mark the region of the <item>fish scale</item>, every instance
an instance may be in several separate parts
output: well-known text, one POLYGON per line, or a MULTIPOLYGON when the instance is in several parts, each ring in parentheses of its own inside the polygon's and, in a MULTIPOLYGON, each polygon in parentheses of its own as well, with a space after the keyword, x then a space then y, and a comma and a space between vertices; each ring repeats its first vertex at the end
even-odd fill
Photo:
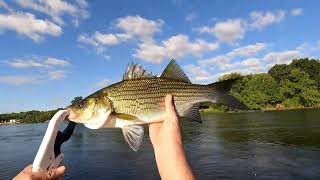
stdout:
POLYGON ((209 100, 212 93, 212 89, 205 85, 197 85, 189 83, 181 82, 158 78, 149 78, 147 79, 136 79, 128 81, 123 81, 112 86, 108 87, 104 90, 105 94, 112 100, 115 108, 115 112, 120 113, 128 114, 139 117, 139 116, 148 115, 161 111, 164 111, 164 97, 168 94, 172 94, 174 97, 176 106, 180 115, 184 109, 181 106, 185 105, 187 102, 194 103, 209 100))

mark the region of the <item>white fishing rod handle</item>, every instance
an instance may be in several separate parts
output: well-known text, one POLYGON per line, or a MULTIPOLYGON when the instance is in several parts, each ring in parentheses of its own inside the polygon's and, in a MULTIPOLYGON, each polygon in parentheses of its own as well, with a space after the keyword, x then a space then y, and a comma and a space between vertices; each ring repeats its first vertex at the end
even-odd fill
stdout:
POLYGON ((59 110, 52 118, 49 123, 45 134, 42 141, 32 165, 32 172, 43 171, 58 167, 62 162, 63 158, 63 154, 61 153, 56 157, 55 158, 54 147, 58 131, 60 126, 66 117, 69 113, 67 110, 59 110))

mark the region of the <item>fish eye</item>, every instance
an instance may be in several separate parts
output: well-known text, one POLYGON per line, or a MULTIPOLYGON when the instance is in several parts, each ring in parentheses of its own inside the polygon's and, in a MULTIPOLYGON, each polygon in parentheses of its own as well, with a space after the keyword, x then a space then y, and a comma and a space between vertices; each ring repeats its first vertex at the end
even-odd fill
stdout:
POLYGON ((79 108, 83 108, 84 106, 84 102, 80 102, 77 106, 79 108))

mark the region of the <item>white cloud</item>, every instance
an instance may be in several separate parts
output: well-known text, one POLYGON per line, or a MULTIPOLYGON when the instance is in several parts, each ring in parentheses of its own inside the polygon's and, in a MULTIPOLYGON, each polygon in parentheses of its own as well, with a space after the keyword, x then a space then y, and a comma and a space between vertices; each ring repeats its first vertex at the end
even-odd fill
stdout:
POLYGON ((24 84, 36 83, 40 80, 36 77, 30 76, 0 76, 0 83, 7 84, 19 85, 24 84))
POLYGON ((91 36, 86 35, 88 34, 82 34, 78 37, 78 41, 80 42, 94 46, 98 46, 101 47, 115 45, 120 43, 121 42, 126 41, 131 38, 130 37, 124 34, 104 34, 98 31, 97 31, 91 36))
POLYGON ((291 62, 294 58, 296 58, 300 57, 300 54, 298 50, 291 50, 291 51, 273 52, 271 52, 265 55, 263 59, 268 63, 271 65, 276 64, 287 64, 291 62))
POLYGON ((257 58, 249 58, 247 59, 242 61, 242 64, 249 67, 257 67, 261 66, 260 60, 257 58))
POLYGON ((290 12, 292 16, 299 16, 303 14, 303 9, 301 8, 294 8, 293 10, 292 8, 290 12))
POLYGON ((46 58, 39 59, 39 58, 21 59, 14 59, 9 61, 5 61, 5 63, 14 68, 53 68, 59 66, 65 66, 69 65, 69 62, 65 60, 55 58, 51 57, 44 57, 46 58))
POLYGON ((244 65, 239 62, 229 63, 236 57, 248 57, 258 55, 256 54, 267 47, 267 44, 263 43, 258 43, 250 45, 249 45, 237 48, 224 55, 219 55, 211 58, 203 59, 205 60, 200 60, 199 63, 203 65, 212 65, 219 68, 220 69, 224 70, 227 69, 231 69, 242 65, 244 65))
POLYGON ((237 48, 233 50, 229 53, 226 55, 233 57, 238 56, 242 56, 247 57, 255 55, 260 51, 266 48, 267 46, 267 44, 263 43, 256 43, 256 44, 244 46, 244 47, 237 48))
POLYGON ((84 34, 79 35, 78 40, 79 42, 90 45, 96 47, 98 53, 103 52, 107 46, 116 45, 129 40, 133 39, 137 39, 142 42, 147 44, 153 43, 153 39, 154 33, 161 31, 161 28, 164 23, 161 19, 156 20, 152 20, 146 19, 140 16, 128 16, 122 17, 117 19, 116 22, 115 27, 122 31, 121 33, 103 33, 96 31, 93 35, 89 36, 90 35, 84 34))
POLYGON ((248 23, 249 27, 256 29, 262 29, 267 26, 272 24, 281 22, 285 17, 285 11, 281 10, 279 10, 274 12, 268 11, 265 12, 261 11, 254 11, 250 13, 250 19, 248 23))
POLYGON ((184 65, 184 70, 185 68, 187 72, 189 72, 191 79, 195 81, 208 81, 213 79, 213 76, 203 68, 199 66, 197 66, 193 64, 189 64, 185 66, 184 65))
POLYGON ((61 70, 57 70, 53 71, 49 71, 48 74, 50 80, 58 80, 63 79, 65 78, 67 73, 65 71, 61 70))
POLYGON ((314 43, 303 43, 296 48, 297 51, 299 51, 301 55, 308 56, 310 57, 311 56, 315 53, 316 53, 320 52, 320 40, 314 43))
POLYGON ((200 39, 193 41, 195 42, 190 42, 188 36, 179 34, 180 35, 173 36, 166 40, 161 42, 162 43, 158 45, 153 43, 141 43, 135 53, 134 56, 145 61, 153 63, 160 63, 166 58, 170 59, 174 58, 175 59, 183 57, 187 55, 199 56, 203 53, 209 51, 217 49, 219 47, 218 43, 210 43, 200 39))
POLYGON ((97 83, 97 86, 101 88, 105 87, 111 83, 113 81, 109 79, 104 79, 100 81, 97 83))
POLYGON ((87 5, 86 1, 82 0, 77 0, 75 4, 70 3, 70 2, 59 0, 44 0, 46 1, 40 0, 15 0, 15 2, 19 5, 24 8, 28 8, 46 14, 50 16, 54 22, 60 24, 58 25, 63 25, 64 23, 62 16, 66 14, 70 15, 76 19, 76 23, 77 25, 79 19, 88 17, 87 5))
POLYGON ((65 66, 69 65, 69 62, 65 60, 55 58, 51 57, 48 57, 47 60, 45 60, 44 64, 48 65, 59 66, 65 66))
POLYGON ((62 29, 57 25, 47 20, 45 20, 37 19, 33 14, 20 12, 15 12, 17 13, 5 14, 0 14, 0 30, 9 30, 14 31, 22 35, 24 35, 30 38, 35 41, 40 41, 42 40, 44 35, 58 36, 62 33, 62 29))
POLYGON ((219 22, 217 23, 212 27, 205 26, 198 29, 199 32, 202 33, 208 33, 213 35, 221 42, 223 42, 231 44, 236 42, 244 37, 245 30, 243 26, 243 23, 241 19, 227 19, 229 20, 219 22))
POLYGON ((116 27, 122 30, 128 35, 131 37, 136 37, 144 41, 152 41, 154 33, 162 31, 161 30, 161 28, 164 23, 164 21, 160 19, 156 20, 149 20, 144 18, 140 16, 127 16, 125 17, 117 18, 116 27))

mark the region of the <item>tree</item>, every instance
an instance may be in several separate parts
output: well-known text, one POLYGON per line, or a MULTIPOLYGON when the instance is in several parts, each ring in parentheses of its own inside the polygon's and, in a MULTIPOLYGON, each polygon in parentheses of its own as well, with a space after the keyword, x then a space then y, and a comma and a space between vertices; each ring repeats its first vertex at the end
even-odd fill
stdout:
POLYGON ((81 96, 78 96, 74 97, 74 98, 71 102, 72 105, 82 100, 84 98, 81 96))
POLYGON ((308 107, 313 106, 317 106, 320 102, 320 92, 317 88, 315 84, 315 81, 311 79, 310 78, 309 74, 297 68, 296 69, 292 69, 287 79, 282 80, 280 83, 280 93, 285 97, 284 104, 284 105, 288 107, 292 106, 294 107, 303 105, 304 106, 308 107))
POLYGON ((225 74, 217 79, 219 80, 217 81, 222 81, 226 80, 238 78, 243 76, 239 73, 235 72, 227 74, 226 74, 225 74))
POLYGON ((268 74, 269 74, 278 82, 280 82, 282 80, 287 79, 289 75, 291 70, 291 66, 284 64, 277 64, 275 65, 269 69, 268 74))
POLYGON ((299 59, 294 59, 290 65, 294 68, 298 68, 303 71, 307 73, 308 73, 310 79, 314 80, 316 85, 319 90, 320 88, 320 61, 315 59, 303 58, 299 59))
POLYGON ((261 109, 266 107, 269 105, 274 105, 283 99, 281 97, 278 91, 278 83, 273 79, 271 75, 267 74, 256 74, 254 75, 250 75, 246 76, 243 78, 237 83, 234 86, 231 90, 231 94, 234 96, 251 109, 261 109))

